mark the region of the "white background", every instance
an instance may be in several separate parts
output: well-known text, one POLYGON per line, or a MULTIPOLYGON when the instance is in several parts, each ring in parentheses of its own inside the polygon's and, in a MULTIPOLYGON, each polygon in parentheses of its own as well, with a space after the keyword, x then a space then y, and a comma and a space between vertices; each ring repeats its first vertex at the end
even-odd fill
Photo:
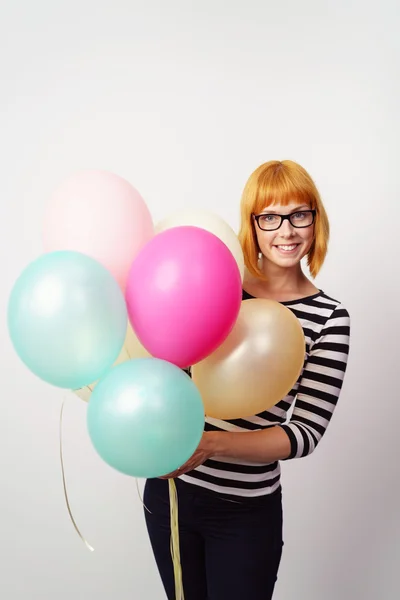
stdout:
POLYGON ((327 435, 313 457, 284 464, 285 548, 275 600, 396 600, 400 594, 397 575, 400 556, 399 389, 398 385, 399 281, 398 269, 399 195, 399 10, 397 1, 343 0, 303 0, 257 1, 71 0, 67 2, 2 0, 0 24, 0 84, 1 320, 0 519, 0 596, 6 600, 148 598, 156 600, 164 598, 149 546, 134 481, 113 471, 96 456, 85 431, 85 404, 69 393, 65 413, 65 459, 72 510, 85 536, 96 548, 89 554, 71 526, 63 499, 58 452, 58 419, 63 393, 36 379, 19 361, 7 336, 5 314, 9 291, 20 271, 42 252, 40 231, 43 208, 56 184, 78 168, 104 168, 127 178, 145 197, 156 221, 177 208, 190 205, 215 210, 237 229, 240 193, 250 172, 265 160, 290 158, 302 164, 316 180, 331 219, 332 239, 329 256, 317 284, 347 307, 352 317, 351 359, 340 403, 327 435))

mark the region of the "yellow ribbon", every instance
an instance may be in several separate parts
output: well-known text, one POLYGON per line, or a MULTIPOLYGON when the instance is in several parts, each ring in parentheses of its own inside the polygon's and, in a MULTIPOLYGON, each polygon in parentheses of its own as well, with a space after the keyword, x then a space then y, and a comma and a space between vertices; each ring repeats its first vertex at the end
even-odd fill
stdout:
MULTIPOLYGON (((175 481, 173 479, 169 479, 170 515, 171 538, 170 539, 170 549, 173 565, 175 584, 175 588, 176 600, 184 600, 184 595, 182 579, 182 572, 180 556, 179 531, 178 514, 178 499, 175 481)), ((151 514, 151 512, 145 504, 142 498, 140 491, 138 480, 136 478, 136 485, 139 498, 144 508, 151 514)))
POLYGON ((184 593, 182 579, 182 572, 180 554, 179 532, 178 511, 178 499, 176 485, 174 479, 169 479, 170 512, 171 528, 171 540, 170 547, 174 573, 175 585, 175 590, 176 600, 184 600, 184 593))

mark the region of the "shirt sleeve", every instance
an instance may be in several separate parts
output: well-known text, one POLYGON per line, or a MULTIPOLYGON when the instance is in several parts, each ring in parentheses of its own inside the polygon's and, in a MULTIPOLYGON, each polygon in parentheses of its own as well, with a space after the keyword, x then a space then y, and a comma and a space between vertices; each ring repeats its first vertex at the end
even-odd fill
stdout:
POLYGON ((344 306, 338 305, 326 322, 319 337, 314 342, 300 380, 292 416, 288 423, 281 426, 288 436, 291 444, 291 451, 288 459, 305 457, 314 451, 326 431, 338 401, 346 370, 349 352, 350 324, 350 317, 344 306))

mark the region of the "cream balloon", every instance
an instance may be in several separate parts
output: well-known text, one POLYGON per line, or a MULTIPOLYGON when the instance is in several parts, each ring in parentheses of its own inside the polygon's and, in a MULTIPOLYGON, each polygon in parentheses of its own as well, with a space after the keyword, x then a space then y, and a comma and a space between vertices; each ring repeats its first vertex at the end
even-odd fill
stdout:
POLYGON ((250 299, 242 302, 238 319, 231 333, 219 348, 205 359, 192 367, 192 377, 201 394, 207 416, 222 419, 233 419, 256 415, 272 407, 288 394, 296 382, 303 368, 305 356, 305 342, 304 335, 300 322, 290 310, 278 302, 264 299, 250 299))
MULTIPOLYGON (((130 324, 128 324, 124 345, 114 365, 115 366, 131 359, 149 357, 151 356, 145 348, 141 344, 133 330, 130 324)), ((89 402, 92 392, 99 381, 95 381, 87 386, 73 391, 73 393, 86 402, 89 402)))
POLYGON ((243 282, 244 272, 244 258, 241 246, 237 236, 231 227, 220 217, 211 212, 198 209, 185 209, 173 213, 156 225, 155 230, 156 234, 174 227, 185 226, 194 226, 208 231, 217 237, 229 248, 237 263, 243 282))
POLYGON ((128 326, 126 340, 125 338, 124 348, 128 355, 128 359, 145 358, 151 357, 151 354, 145 349, 141 343, 133 330, 132 326, 129 324, 128 326))

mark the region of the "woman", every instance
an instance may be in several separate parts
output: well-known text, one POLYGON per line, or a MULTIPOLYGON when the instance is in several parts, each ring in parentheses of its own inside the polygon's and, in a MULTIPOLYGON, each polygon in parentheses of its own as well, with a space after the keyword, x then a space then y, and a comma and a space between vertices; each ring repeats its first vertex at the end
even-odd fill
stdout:
MULTIPOLYGON (((349 315, 340 302, 328 296, 308 279, 302 270, 301 259, 306 256, 312 278, 318 274, 326 256, 329 234, 328 218, 315 185, 307 172, 293 161, 272 161, 260 166, 249 178, 242 197, 240 239, 244 253, 247 272, 243 287, 243 299, 266 298, 283 303, 298 317, 305 334, 306 354, 303 372, 292 391, 274 407, 256 416, 228 421, 207 418, 204 436, 195 454, 182 468, 168 476, 176 478, 179 502, 180 541, 185 600, 268 600, 272 598, 282 552, 282 511, 279 461, 303 457, 312 453, 325 433, 338 400, 347 364, 350 328, 349 315)), ((148 480, 145 491, 146 519, 153 550, 168 598, 174 599, 174 579, 170 550, 169 498, 167 480, 148 480)))

